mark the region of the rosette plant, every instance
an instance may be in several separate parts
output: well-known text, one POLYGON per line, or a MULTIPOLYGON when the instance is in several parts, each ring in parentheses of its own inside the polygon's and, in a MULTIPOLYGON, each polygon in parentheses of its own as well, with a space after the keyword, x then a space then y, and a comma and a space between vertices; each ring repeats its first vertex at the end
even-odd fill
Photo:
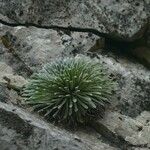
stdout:
POLYGON ((76 56, 78 57, 65 58, 56 60, 44 66, 42 70, 38 73, 34 74, 27 85, 24 91, 24 95, 27 103, 33 107, 33 109, 48 119, 53 121, 58 122, 69 124, 79 124, 86 123, 91 120, 98 118, 102 116, 105 110, 106 104, 110 103, 112 92, 114 89, 115 82, 109 77, 109 75, 102 65, 100 64, 98 60, 94 59, 84 56, 76 56))

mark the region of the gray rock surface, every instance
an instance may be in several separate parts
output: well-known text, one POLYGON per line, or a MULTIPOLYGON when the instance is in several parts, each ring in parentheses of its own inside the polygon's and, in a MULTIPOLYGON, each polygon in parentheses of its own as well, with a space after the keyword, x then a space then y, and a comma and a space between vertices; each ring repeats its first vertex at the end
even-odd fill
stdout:
POLYGON ((55 1, 51 0, 21 0, 23 1, 17 0, 6 0, 4 1, 0 1, 0 13, 8 18, 7 20, 11 19, 11 22, 18 22, 27 24, 28 23, 35 23, 35 24, 51 26, 73 27, 85 29, 88 28, 92 29, 109 34, 109 36, 119 38, 117 39, 131 40, 139 38, 143 35, 148 24, 148 20, 150 15, 150 4, 148 0, 108 0, 109 1, 103 0, 92 0, 94 1, 88 0, 66 0, 62 1, 56 0, 55 1))
MULTIPOLYGON (((56 31, 54 30, 40 29, 33 27, 28 28, 24 27, 18 27, 14 28, 1 25, 1 30, 0 32, 2 36, 5 35, 9 36, 8 40, 11 46, 18 55, 22 62, 11 53, 9 52, 8 48, 6 48, 2 42, 0 45, 1 47, 0 52, 0 56, 1 60, 7 64, 12 67, 15 73, 20 74, 25 77, 26 70, 21 66, 26 66, 30 68, 35 72, 39 70, 43 65, 59 57, 64 57, 65 55, 69 55, 75 53, 82 53, 87 51, 91 49, 95 44, 99 38, 94 35, 89 35, 88 33, 84 33, 74 32, 69 35, 62 32, 56 31)), ((150 110, 150 71, 141 65, 133 61, 135 60, 129 60, 125 57, 116 56, 113 54, 109 53, 106 55, 99 55, 100 61, 102 63, 109 69, 110 73, 114 74, 118 80, 119 86, 119 90, 116 95, 119 100, 113 99, 116 101, 117 109, 122 113, 129 116, 134 117, 141 113, 144 110, 150 110)))
POLYGON ((114 148, 101 142, 100 140, 94 138, 93 142, 92 138, 94 131, 90 136, 84 133, 80 134, 80 137, 75 134, 72 134, 67 131, 63 129, 60 129, 56 127, 41 120, 34 116, 29 114, 29 113, 11 105, 5 104, 0 102, 0 142, 1 150, 19 150, 17 149, 24 150, 76 150, 116 150, 116 148, 114 148))
MULTIPOLYGON (((112 100, 112 105, 103 120, 99 121, 108 129, 108 137, 112 133, 118 137, 119 143, 115 144, 113 139, 98 137, 99 135, 93 131, 78 131, 73 134, 62 129, 57 128, 47 123, 40 118, 33 116, 26 111, 10 105, 12 103, 18 105, 18 98, 20 98, 16 91, 8 88, 6 83, 3 79, 4 75, 13 81, 12 84, 21 88, 26 81, 24 77, 27 79, 30 75, 27 73, 30 69, 34 72, 38 71, 45 64, 57 58, 86 52, 96 48, 100 48, 103 44, 96 47, 99 37, 89 33, 72 32, 49 29, 42 29, 34 27, 28 27, 21 26, 15 27, 11 27, 0 24, 0 37, 7 36, 7 41, 0 40, 0 82, 4 82, 0 86, 0 101, 5 102, 9 104, 0 103, 0 145, 2 150, 9 149, 13 150, 20 149, 26 150, 31 149, 36 149, 43 150, 47 149, 54 150, 62 149, 71 150, 89 150, 119 150, 123 140, 132 144, 127 150, 147 150, 150 146, 149 132, 150 90, 150 71, 134 60, 121 56, 115 55, 109 52, 97 51, 100 53, 89 53, 91 57, 98 57, 100 62, 105 66, 118 82, 118 89, 112 100), (108 146, 110 144, 116 148, 108 146)), ((119 0, 106 1, 102 0, 87 1, 83 0, 79 1, 49 1, 17 0, 13 4, 14 0, 0 1, 0 17, 8 22, 31 22, 43 25, 58 25, 66 27, 70 25, 75 27, 84 28, 91 28, 108 33, 109 36, 114 36, 128 40, 132 40, 143 35, 149 14, 149 0, 141 1, 143 0, 135 1, 119 0), (68 10, 63 8, 69 8, 68 10)))
POLYGON ((5 83, 9 84, 8 83, 13 86, 20 88, 22 88, 26 83, 27 85, 27 82, 22 76, 14 75, 12 68, 10 67, 5 63, 4 62, 0 62, 0 83, 5 83))
MULTIPOLYGON (((130 143, 130 147, 138 147, 142 149, 143 148, 150 148, 150 122, 150 112, 143 111, 138 117, 133 119, 133 118, 128 117, 115 112, 107 112, 107 113, 104 118, 99 123, 99 129, 97 125, 97 130, 99 130, 99 132, 103 132, 101 126, 101 124, 105 126, 106 127, 105 130, 107 130, 112 133, 109 135, 116 135, 121 137, 128 143, 130 143)), ((107 134, 106 136, 108 136, 107 134)))
POLYGON ((52 59, 75 53, 82 51, 87 51, 95 44, 97 39, 99 39, 100 38, 92 34, 75 32, 71 33, 68 35, 63 32, 59 31, 58 32, 54 30, 40 29, 33 27, 27 28, 22 26, 14 28, 5 26, 1 24, 0 32, 1 36, 2 36, 6 35, 8 38, 8 42, 11 46, 20 59, 17 58, 13 56, 13 54, 9 52, 9 49, 5 47, 2 41, 0 44, 0 59, 4 61, 20 74, 21 69, 22 71, 21 75, 22 74, 26 75, 26 70, 24 69, 23 71, 23 66, 26 66, 34 71, 37 71, 42 65, 47 63, 51 61, 52 59), (22 62, 20 60, 21 58, 22 62))
POLYGON ((115 102, 117 102, 114 107, 118 109, 121 113, 128 116, 135 117, 141 113, 144 110, 150 111, 150 72, 148 69, 137 63, 136 64, 134 60, 130 60, 125 57, 121 56, 120 57, 114 56, 115 55, 109 53, 108 55, 99 55, 100 62, 103 63, 106 68, 108 68, 110 73, 114 74, 118 82, 118 90, 116 94, 116 97, 115 102))
POLYGON ((5 63, 0 61, 0 100, 1 102, 17 104, 21 103, 21 98, 18 94, 17 92, 21 90, 21 88, 27 83, 27 79, 26 81, 22 76, 15 75, 12 68, 5 63))

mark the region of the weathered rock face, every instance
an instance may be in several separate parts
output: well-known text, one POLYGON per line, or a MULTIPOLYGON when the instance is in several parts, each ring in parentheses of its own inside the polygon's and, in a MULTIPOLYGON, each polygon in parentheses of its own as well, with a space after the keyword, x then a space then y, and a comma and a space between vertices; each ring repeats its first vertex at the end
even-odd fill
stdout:
MULTIPOLYGON (((14 74, 18 74, 28 78, 25 74, 27 70, 22 68, 24 65, 30 68, 34 72, 38 71, 43 65, 49 62, 53 59, 57 59, 59 57, 69 56, 70 54, 81 53, 92 49, 96 42, 99 37, 86 33, 79 33, 79 32, 67 34, 54 30, 40 29, 33 27, 28 28, 19 26, 15 28, 2 25, 0 30, 1 36, 7 35, 7 42, 2 40, 0 47, 0 64, 1 71, 0 78, 1 82, 6 83, 3 77, 5 76, 12 81, 11 84, 17 86, 21 87, 27 82, 24 78, 14 74), (15 51, 10 51, 10 48, 14 50, 15 51)), ((119 84, 118 90, 113 99, 114 104, 111 109, 116 113, 111 113, 115 121, 114 124, 118 122, 118 118, 121 116, 120 111, 123 115, 123 118, 126 118, 128 124, 126 127, 126 123, 122 122, 123 129, 116 129, 114 133, 121 137, 126 141, 127 137, 133 141, 132 144, 137 144, 137 140, 142 140, 135 137, 141 133, 141 132, 132 131, 132 135, 122 136, 127 128, 130 134, 130 128, 129 124, 133 124, 133 122, 136 122, 136 119, 129 117, 136 117, 136 115, 138 119, 140 113, 145 110, 149 111, 150 105, 150 92, 150 71, 141 65, 122 57, 117 57, 110 53, 106 55, 103 54, 95 55, 100 58, 100 62, 109 69, 110 73, 116 77, 119 84)), ((51 131, 47 133, 47 129, 40 129, 34 126, 24 118, 21 117, 21 121, 17 122, 17 124, 12 122, 11 127, 6 125, 10 124, 8 118, 12 120, 18 120, 14 114, 17 112, 9 111, 10 107, 9 105, 0 104, 3 108, 3 113, 1 113, 0 128, 1 128, 0 143, 3 147, 3 149, 12 147, 16 150, 19 146, 23 149, 31 148, 35 149, 39 148, 39 150, 49 147, 55 149, 56 146, 58 144, 60 148, 66 143, 71 143, 66 145, 67 149, 75 149, 74 144, 66 141, 62 141, 64 137, 56 138, 56 145, 51 141, 51 131), (25 126, 26 128, 24 130, 19 126, 25 126), (41 144, 36 144, 40 141, 41 139, 41 144), (6 120, 5 124, 1 121, 6 120), (31 135, 28 135, 27 132, 30 132, 31 135), (32 131, 28 131, 29 128, 32 131), (26 143, 29 143, 26 147, 26 143), (21 128, 21 131, 18 129, 21 128), (45 141, 47 142, 45 145, 45 141)), ((2 102, 17 104, 18 102, 18 97, 17 93, 12 90, 8 89, 6 85, 2 84, 0 88, 0 94, 2 102)), ((78 132, 79 137, 88 141, 86 145, 92 145, 92 147, 86 147, 86 149, 100 150, 105 149, 115 149, 106 144, 97 140, 96 134, 92 136, 93 142, 90 136, 81 134, 80 136, 78 132)), ((111 132, 113 125, 110 120, 107 125, 105 122, 109 116, 106 115, 101 123, 108 127, 111 132)), ((147 129, 145 126, 142 132, 142 136, 146 136, 147 129)), ((144 143, 149 142, 146 137, 146 142, 142 142, 141 144, 146 144, 144 143)), ((115 150, 119 147, 117 142, 115 150)), ((70 136, 68 132, 65 137, 70 136)), ((26 116, 25 111, 22 115, 26 116)), ((38 125, 42 124, 40 120, 38 125)), ((111 140, 110 140, 111 145, 113 142, 111 140)), ((77 149, 83 149, 82 147, 77 149)), ((137 128, 135 126, 135 131, 137 128)), ((57 133, 56 129, 55 131, 57 133)))
MULTIPOLYGON (((5 62, 11 66, 15 71, 15 72, 25 76, 26 69, 22 69, 24 65, 30 68, 34 71, 36 71, 42 67, 45 64, 49 62, 53 59, 61 56, 68 55, 73 52, 78 53, 85 51, 90 50, 96 42, 98 38, 97 36, 91 35, 87 33, 81 33, 77 32, 70 35, 64 34, 63 32, 59 32, 52 30, 40 29, 32 27, 28 28, 22 27, 11 28, 2 25, 1 31, 1 35, 8 35, 8 42, 18 55, 22 59, 23 63, 11 53, 9 51, 1 42, 1 56, 0 54, 1 61, 5 62)), ((117 95, 120 100, 120 104, 119 109, 121 106, 121 111, 131 116, 135 116, 140 113, 144 109, 149 109, 149 98, 150 100, 149 93, 150 89, 149 84, 149 78, 150 74, 149 71, 140 65, 129 61, 125 58, 121 58, 117 60, 112 58, 101 55, 100 60, 105 63, 108 68, 114 73, 120 76, 119 80, 120 86, 120 94, 117 95)))
POLYGON ((24 75, 31 70, 36 71, 40 68, 45 64, 51 61, 52 59, 68 55, 82 51, 86 51, 92 47, 95 44, 98 37, 94 35, 86 33, 81 33, 77 32, 75 33, 71 33, 71 35, 68 35, 62 32, 58 32, 54 30, 40 29, 33 27, 28 28, 22 27, 18 27, 14 28, 8 27, 1 25, 1 29, 0 30, 1 36, 5 36, 0 45, 1 47, 0 51, 1 55, 0 54, 0 59, 8 64, 20 74, 24 74, 24 75), (14 51, 13 53, 10 53, 10 48, 14 51))
POLYGON ((23 86, 27 83, 27 79, 26 81, 22 76, 15 75, 15 73, 14 73, 12 68, 5 63, 0 61, 0 100, 1 102, 17 104, 21 103, 20 98, 20 97, 16 91, 20 91, 23 86))
POLYGON ((93 142, 92 139, 92 134, 88 140, 88 135, 80 134, 80 137, 74 134, 72 134, 62 129, 61 130, 43 121, 39 120, 39 119, 16 107, 5 104, 0 102, 0 142, 1 150, 19 150, 17 149, 26 150, 63 150, 112 150, 116 150, 116 148, 114 148, 101 142, 97 139, 96 138, 93 142))
MULTIPOLYGON (((65 55, 69 56, 70 54, 81 53, 90 50, 95 44, 99 38, 94 35, 86 33, 73 32, 69 35, 62 32, 59 32, 54 30, 40 29, 33 27, 28 28, 24 27, 18 27, 14 28, 1 25, 1 32, 0 32, 2 36, 6 35, 8 42, 11 46, 20 59, 13 54, 9 52, 9 48, 7 48, 7 44, 2 42, 0 45, 1 46, 0 53, 1 53, 0 57, 2 61, 8 64, 13 68, 15 73, 17 73, 26 77, 26 72, 28 71, 24 66, 28 67, 34 72, 38 71, 45 64, 59 57, 64 57, 65 55)), ((136 116, 144 110, 149 110, 150 102, 149 103, 150 97, 150 72, 140 64, 136 64, 130 61, 125 58, 120 58, 116 59, 115 56, 106 56, 100 55, 100 60, 108 69, 109 67, 110 72, 119 76, 118 80, 119 86, 119 92, 116 94, 118 98, 117 103, 117 107, 122 113, 133 117, 136 116)), ((12 76, 12 80, 16 77, 12 76)))
MULTIPOLYGON (((139 38, 143 35, 147 27, 147 22, 150 15, 150 4, 149 0, 107 0, 80 0, 67 0, 60 2, 60 0, 44 0, 5 0, 0 2, 0 20, 16 24, 19 22, 25 26, 11 27, 0 23, 0 34, 1 38, 0 47, 0 101, 8 104, 0 103, 0 145, 2 150, 10 149, 12 150, 21 149, 25 150, 32 149, 46 150, 44 149, 57 150, 61 149, 72 150, 120 150, 148 150, 150 147, 149 130, 150 92, 150 71, 138 63, 133 60, 131 62, 128 58, 101 51, 98 49, 104 47, 104 41, 97 36, 91 34, 87 28, 95 29, 91 31, 98 33, 97 31, 103 32, 111 38, 115 37, 129 41, 139 38), (98 57, 101 63, 108 68, 111 75, 115 77, 118 83, 118 90, 112 99, 112 105, 109 112, 104 116, 103 120, 97 122, 106 128, 101 132, 106 138, 102 141, 100 136, 93 131, 86 133, 78 131, 74 134, 59 129, 39 119, 16 107, 10 105, 10 103, 18 105, 20 97, 15 90, 22 87, 27 81, 24 77, 27 79, 33 72, 37 72, 45 64, 59 57, 74 55, 86 52, 90 50, 89 54, 98 57), (69 30, 61 30, 51 27, 51 29, 41 28, 44 25, 49 26, 76 27, 77 31, 82 28, 87 33, 77 32, 72 32, 69 30), (29 23, 33 23, 38 24, 40 28, 34 27, 25 27, 29 23), (118 141, 114 144, 114 140, 117 136, 118 141), (94 54, 95 50, 98 50, 99 54, 94 54)), ((145 53, 139 54, 142 60, 146 56, 146 61, 149 63, 148 55, 150 54, 147 48, 145 53)))
POLYGON ((116 58, 112 55, 113 56, 107 56, 99 55, 100 61, 109 69, 110 73, 116 74, 118 82, 118 91, 116 95, 118 100, 114 100, 118 103, 114 106, 119 108, 118 109, 121 113, 126 115, 128 116, 135 117, 140 114, 143 110, 147 110, 150 111, 150 71, 141 65, 140 64, 136 64, 133 60, 131 61, 125 58, 121 57, 116 58))
POLYGON ((20 88, 24 86, 27 82, 22 76, 14 75, 12 68, 10 67, 6 64, 4 62, 0 62, 0 83, 4 84, 2 83, 6 83, 10 82, 8 83, 16 87, 20 88))
POLYGON ((131 40, 136 39, 142 36, 146 29, 148 24, 148 18, 150 14, 149 12, 150 8, 150 4, 148 0, 138 0, 140 1, 134 0, 130 1, 126 0, 92 0, 94 1, 88 0, 80 0, 82 1, 74 0, 66 0, 62 1, 58 0, 53 1, 53 0, 22 0, 23 1, 17 0, 9 0, 5 1, 0 1, 0 13, 16 22, 25 23, 33 23, 41 25, 55 26, 70 27, 68 26, 79 28, 89 28, 97 30, 101 32, 108 33, 110 36, 126 40, 131 40))
POLYGON ((98 123, 97 124, 96 128, 98 132, 104 134, 102 135, 107 136, 107 138, 114 139, 114 143, 115 141, 116 143, 121 145, 119 146, 125 149, 128 149, 136 150, 136 146, 137 147, 141 150, 142 148, 147 150, 148 149, 150 148, 150 136, 149 138, 150 132, 150 113, 145 111, 144 112, 140 114, 137 118, 134 118, 134 119, 118 113, 114 112, 107 112, 105 118, 98 123), (109 135, 111 137, 108 137, 109 135), (122 139, 122 140, 119 139, 123 138, 122 139), (126 145, 126 148, 125 147, 126 145))

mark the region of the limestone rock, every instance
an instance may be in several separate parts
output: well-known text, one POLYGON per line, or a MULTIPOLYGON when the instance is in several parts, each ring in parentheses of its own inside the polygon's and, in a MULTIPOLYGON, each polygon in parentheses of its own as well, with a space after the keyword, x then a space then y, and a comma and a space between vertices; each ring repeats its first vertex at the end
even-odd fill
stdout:
MULTIPOLYGON (((97 124, 97 130, 99 130, 99 132, 103 132, 101 128, 101 124, 105 126, 105 130, 107 130, 113 134, 111 135, 118 135, 116 136, 121 137, 128 143, 130 143, 129 147, 135 147, 148 148, 146 149, 150 148, 150 136, 149 138, 150 132, 150 126, 149 121, 150 117, 150 113, 145 111, 146 112, 142 112, 138 117, 134 119, 118 113, 114 112, 108 112, 104 118, 104 119, 99 122, 99 129, 97 124)), ((104 135, 107 136, 109 135, 104 135)))
MULTIPOLYGON (((150 71, 146 68, 135 61, 122 56, 115 55, 109 52, 97 54, 91 53, 90 56, 99 58, 99 60, 105 67, 109 69, 110 74, 118 81, 118 89, 112 100, 113 104, 110 108, 110 113, 105 116, 101 123, 105 128, 109 129, 107 133, 111 138, 111 133, 120 139, 116 149, 108 145, 110 144, 103 143, 101 140, 97 140, 96 136, 89 137, 88 134, 85 135, 77 133, 79 140, 74 140, 74 136, 64 130, 60 130, 40 120, 36 119, 29 114, 15 107, 6 104, 0 103, 0 115, 0 146, 1 144, 3 149, 10 148, 16 150, 17 148, 24 149, 58 149, 74 150, 79 149, 94 150, 113 149, 117 150, 120 144, 121 146, 121 140, 125 140, 126 142, 130 142, 134 145, 142 144, 146 147, 135 147, 131 150, 146 150, 149 145, 149 124, 150 98, 150 71), (80 143, 80 138, 84 141, 80 143)), ((5 26, 1 24, 0 33, 1 36, 7 35, 9 40, 5 44, 1 41, 0 46, 0 59, 2 63, 1 81, 5 73, 13 82, 13 84, 23 86, 26 81, 23 77, 30 77, 27 75, 27 67, 36 72, 45 64, 59 57, 62 57, 90 50, 93 48, 99 37, 89 34, 91 33, 69 32, 36 28, 34 27, 28 27, 19 26, 14 28, 12 27, 5 26), (9 48, 14 49, 13 53, 10 53, 9 48), (21 82, 15 78, 17 77, 21 78, 21 82), (22 67, 26 65, 26 69, 22 67)), ((45 4, 47 1, 42 2, 38 1, 26 3, 28 1, 16 1, 15 5, 9 6, 16 12, 20 11, 20 9, 28 8, 28 6, 37 4, 38 7, 41 3, 45 4)), ((13 101, 15 96, 11 96, 11 91, 5 86, 3 84, 0 88, 0 101, 4 102, 13 101)), ((125 0, 120 2, 108 1, 110 5, 112 2, 113 5, 107 6, 106 10, 113 8, 114 6, 121 9, 120 4, 124 7, 130 6, 127 10, 131 7, 130 3, 132 4, 136 1, 133 1, 129 3, 125 0)), ((69 2, 64 4, 70 4, 73 6, 78 3, 78 10, 82 6, 81 16, 76 12, 72 21, 76 21, 76 17, 82 18, 84 9, 90 9, 84 6, 82 2, 80 5, 78 1, 69 2)), ((145 11, 140 12, 143 7, 147 10, 148 5, 142 5, 145 1, 139 1, 139 6, 133 6, 133 8, 138 7, 138 13, 133 15, 138 15, 142 12, 141 17, 145 11)), ((22 23, 29 15, 23 16, 27 13, 25 9, 21 18, 16 16, 18 14, 12 13, 14 16, 7 16, 12 19, 16 18, 22 23)), ((121 30, 122 26, 121 25, 117 33, 120 39, 120 35, 124 38, 131 26, 129 21, 127 30, 121 30)), ((129 40, 132 39, 139 28, 138 23, 142 23, 139 19, 137 25, 131 32, 129 40)), ((37 22, 36 14, 30 16, 29 21, 37 22)), ((47 20, 43 20, 42 24, 50 24, 48 17, 47 20)), ((94 7, 97 12, 100 6, 95 5, 94 7)), ((51 14, 54 18, 56 17, 55 10, 51 14)), ((81 20, 85 23, 83 27, 90 21, 81 20)), ((84 3, 93 5, 92 2, 87 1, 84 3)), ((8 0, 4 2, 0 2, 2 4, 8 4, 8 0)), ((48 10, 50 1, 48 1, 47 8, 48 10)), ((63 1, 61 11, 65 11, 63 8, 63 1)), ((131 10, 131 23, 133 13, 131 10)), ((53 6, 57 5, 53 0, 53 6)), ((97 19, 90 25, 94 25, 97 19)), ((103 5, 107 2, 101 1, 103 5)), ((4 5, 4 9, 8 5, 4 5)), ((112 144, 112 140, 108 141, 112 144)), ((3 13, 9 10, 6 9, 3 13)), ((110 28, 113 29, 110 23, 110 28)), ((64 13, 58 13, 62 15, 64 13)), ((41 15, 37 15, 38 18, 41 15)), ((87 11, 87 16, 89 15, 87 11)), ((31 8, 35 9, 36 7, 31 8)), ((121 23, 116 21, 114 22, 121 23)))
POLYGON ((91 29, 97 30, 101 32, 107 33, 111 37, 115 37, 115 38, 127 40, 127 41, 132 40, 139 38, 143 35, 148 24, 148 20, 150 15, 150 4, 148 0, 134 0, 130 1, 126 0, 92 0, 94 1, 88 0, 65 0, 60 2, 59 0, 55 0, 55 2, 52 0, 35 0, 37 1, 29 0, 11 0, 7 1, 0 1, 0 13, 5 16, 7 16, 7 20, 9 19, 13 20, 10 22, 18 22, 27 24, 28 23, 33 23, 41 25, 54 26, 70 27, 74 27, 84 29, 90 28, 91 29))
POLYGON ((27 79, 26 81, 22 76, 15 75, 12 68, 5 63, 4 62, 0 62, 0 101, 3 102, 8 103, 19 104, 21 99, 21 98, 18 94, 17 92, 21 91, 22 87, 27 83, 27 79))
MULTIPOLYGON (((86 33, 70 33, 70 35, 59 31, 43 29, 40 29, 33 27, 28 28, 20 26, 20 27, 13 28, 2 25, 1 35, 9 34, 10 38, 10 42, 13 48, 18 55, 20 57, 24 64, 10 53, 9 53, 7 48, 2 44, 0 44, 1 48, 0 49, 1 54, 0 55, 0 59, 8 64, 13 68, 14 72, 25 77, 27 71, 22 69, 22 66, 25 65, 31 68, 35 72, 39 70, 45 64, 59 57, 64 56, 64 54, 69 55, 73 53, 78 53, 90 50, 95 44, 99 38, 96 36, 86 33)), ((101 54, 99 56, 101 63, 109 69, 110 73, 115 74, 119 84, 118 92, 116 96, 118 100, 114 99, 116 101, 117 109, 125 115, 130 115, 128 116, 134 117, 140 114, 144 110, 149 110, 150 102, 149 104, 150 95, 149 90, 150 92, 150 71, 141 65, 137 63, 133 60, 129 60, 124 57, 120 57, 110 53, 106 54, 107 55, 101 54)))
POLYGON ((51 60, 68 55, 78 53, 82 51, 87 51, 95 44, 97 39, 99 39, 99 37, 92 34, 85 33, 73 32, 69 35, 61 31, 50 30, 46 29, 40 29, 33 27, 28 28, 24 27, 19 27, 13 28, 1 25, 0 33, 2 37, 5 36, 7 37, 8 43, 4 44, 2 39, 2 41, 0 45, 1 46, 0 51, 0 58, 11 66, 17 73, 23 75, 24 77, 27 71, 26 67, 27 68, 31 68, 30 69, 36 72, 39 69, 45 64, 50 62, 51 60), (14 53, 10 53, 8 48, 6 48, 7 44, 10 45, 11 49, 13 49, 14 53), (18 57, 15 57, 17 53, 18 57))
POLYGON ((118 110, 123 114, 128 116, 135 117, 145 110, 150 111, 150 72, 148 69, 137 63, 136 64, 134 60, 130 60, 125 57, 118 57, 110 53, 106 54, 108 55, 99 55, 100 62, 109 69, 110 75, 112 72, 112 74, 116 79, 118 83, 118 90, 115 96, 115 103, 114 109, 118 110))
POLYGON ((21 88, 28 82, 21 76, 15 75, 14 76, 12 68, 8 66, 8 65, 3 62, 0 62, 0 83, 4 83, 9 84, 16 87, 21 88))
POLYGON ((17 149, 26 150, 58 150, 110 150, 116 150, 116 148, 114 148, 108 145, 103 143, 97 139, 95 140, 97 141, 92 141, 86 134, 84 137, 84 133, 80 134, 80 137, 76 135, 76 133, 72 134, 67 131, 63 129, 60 129, 54 126, 43 121, 37 117, 31 115, 27 112, 11 105, 5 104, 0 102, 0 142, 1 150, 11 149, 12 150, 19 150, 17 149))

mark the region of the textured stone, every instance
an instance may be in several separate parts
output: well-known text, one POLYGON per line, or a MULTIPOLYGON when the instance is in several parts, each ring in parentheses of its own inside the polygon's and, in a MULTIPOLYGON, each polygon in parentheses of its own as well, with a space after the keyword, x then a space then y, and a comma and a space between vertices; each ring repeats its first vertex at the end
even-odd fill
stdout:
POLYGON ((0 100, 1 102, 10 103, 19 104, 21 99, 20 98, 20 97, 16 91, 20 91, 22 88, 27 82, 27 80, 25 80, 22 76, 14 75, 13 69, 5 63, 4 62, 0 62, 0 100))
POLYGON ((22 76, 14 75, 13 72, 12 68, 8 66, 8 65, 3 62, 0 62, 0 83, 6 83, 19 88, 22 88, 27 82, 22 76))
MULTIPOLYGON (((110 37, 115 32, 115 36, 130 40, 142 36, 146 23, 147 14, 149 5, 149 1, 139 1, 138 4, 134 5, 137 1, 108 1, 107 6, 103 8, 106 4, 106 1, 102 0, 101 2, 102 6, 100 6, 100 2, 96 1, 92 2, 88 1, 81 1, 80 5, 78 1, 68 1, 65 5, 63 1, 59 7, 59 12, 56 13, 57 8, 56 6, 58 1, 53 2, 49 1, 17 1, 10 0, 6 1, 0 2, 0 8, 2 3, 4 8, 0 9, 1 13, 7 13, 7 21, 10 21, 9 18, 22 22, 29 21, 40 24, 68 26, 68 21, 72 26, 85 28, 86 27, 90 27, 109 34, 110 37), (102 20, 104 25, 101 31, 97 17, 98 16, 95 12, 102 13, 102 20), (72 13, 69 18, 65 16, 66 10, 66 5, 72 9, 68 10, 72 13), (126 7, 125 14, 120 14, 121 10, 126 7), (117 30, 113 26, 113 22, 118 24, 117 30), (138 24, 134 24, 134 17, 136 18, 138 24), (43 12, 42 8, 46 6, 48 7, 43 12), (50 10, 49 4, 54 8, 50 10), (102 12, 106 8, 106 14, 102 12), (118 22, 118 16, 122 16, 118 22), (10 13, 10 9, 15 12, 10 13), (109 16, 112 12, 112 18, 109 16), (31 13, 33 9, 35 12, 31 13), (17 13, 20 12, 21 16, 17 13), (94 21, 91 19, 96 18, 94 21), (23 12, 19 11, 23 9, 23 12)), ((119 83, 119 87, 117 92, 112 99, 113 103, 110 107, 111 112, 106 114, 101 122, 108 131, 104 133, 108 135, 107 140, 114 144, 112 140, 108 138, 115 134, 115 137, 118 137, 119 141, 116 145, 118 146, 122 144, 122 139, 126 141, 125 146, 129 142, 138 147, 131 150, 145 150, 144 145, 149 146, 149 125, 147 120, 149 120, 149 113, 147 112, 142 113, 140 118, 139 114, 144 110, 150 110, 150 71, 138 63, 134 60, 130 60, 121 56, 114 55, 109 52, 104 54, 94 55, 100 58, 100 62, 104 64, 108 68, 111 75, 115 77, 119 83)), ((98 47, 94 45, 97 45, 98 37, 87 33, 72 32, 43 29, 32 27, 27 28, 22 26, 14 27, 16 28, 5 26, 1 24, 0 27, 0 36, 9 35, 10 37, 8 42, 10 45, 21 59, 17 59, 9 50, 8 46, 1 42, 0 45, 0 60, 5 62, 6 68, 9 66, 8 73, 13 70, 13 73, 26 77, 26 70, 21 69, 24 64, 35 72, 39 70, 43 65, 58 57, 78 53, 89 50, 103 48, 103 41, 98 47)), ((28 149, 63 149, 67 150, 79 149, 94 150, 113 149, 117 150, 117 147, 113 148, 97 139, 97 135, 89 136, 89 134, 83 134, 76 133, 79 137, 75 138, 78 142, 74 141, 74 137, 75 136, 64 130, 60 130, 42 121, 36 119, 27 113, 17 108, 12 106, 1 104, 0 107, 0 133, 0 144, 3 149, 28 149), (82 141, 80 145, 80 140, 82 141)), ((0 100, 4 102, 10 101, 14 101, 18 95, 16 94, 12 97, 6 86, 0 86, 0 100)), ((21 86, 23 85, 19 85, 19 81, 14 84, 21 86)))
MULTIPOLYGON (((22 60, 25 65, 29 66, 32 70, 37 71, 45 64, 49 62, 54 59, 56 59, 61 56, 69 55, 73 53, 78 53, 90 50, 94 46, 98 39, 98 37, 87 33, 78 33, 80 32, 74 33, 74 32, 69 35, 62 32, 58 32, 54 30, 40 29, 33 27, 27 28, 23 27, 19 27, 13 28, 2 25, 1 32, 2 35, 8 34, 11 38, 10 37, 10 42, 13 48, 22 60), (17 39, 14 41, 13 43, 13 39, 17 39)), ((128 115, 134 117, 141 113, 144 110, 149 110, 150 102, 149 104, 150 96, 150 71, 141 65, 134 62, 134 60, 131 61, 124 57, 116 56, 109 53, 107 55, 99 54, 100 61, 109 69, 110 73, 114 74, 117 78, 119 85, 119 89, 117 94, 115 95, 119 100, 113 99, 117 104, 117 109, 123 113, 123 114, 128 115)), ((26 70, 22 71, 22 66, 20 61, 11 54, 7 52, 7 49, 2 43, 0 51, 1 51, 0 58, 14 69, 15 73, 21 74, 21 75, 25 76, 26 70)))
MULTIPOLYGON (((115 112, 107 112, 107 113, 104 118, 104 119, 99 122, 99 129, 97 124, 97 129, 99 132, 103 132, 105 131, 101 131, 101 124, 105 126, 105 130, 107 129, 108 131, 112 133, 112 135, 116 135, 122 137, 126 142, 130 143, 130 146, 142 148, 150 148, 150 122, 149 124, 150 117, 150 113, 145 111, 146 112, 141 113, 138 117, 133 119, 133 118, 128 117, 115 112)), ((109 135, 104 135, 107 136, 109 135)))
POLYGON ((26 150, 58 150, 110 150, 116 150, 116 148, 114 148, 108 145, 103 143, 99 140, 94 138, 96 140, 94 141, 92 140, 94 131, 93 132, 89 138, 87 137, 90 135, 84 134, 85 133, 80 134, 80 137, 76 135, 76 133, 73 134, 63 129, 60 129, 39 119, 39 118, 29 114, 29 113, 18 108, 7 104, 1 103, 0 104, 0 140, 1 150, 7 150, 5 149, 11 150, 19 150, 17 149, 26 150))
POLYGON ((23 1, 17 0, 9 0, 5 1, 0 1, 0 13, 13 21, 11 22, 29 23, 33 23, 41 25, 56 26, 69 27, 84 28, 89 28, 97 30, 101 32, 107 33, 111 37, 115 37, 121 39, 127 40, 131 40, 139 38, 143 35, 148 24, 148 19, 150 15, 150 4, 148 0, 129 0, 131 1, 125 0, 92 0, 94 1, 88 0, 66 0, 62 1, 58 0, 53 1, 53 0, 22 0, 23 1))
POLYGON ((148 69, 137 63, 135 63, 135 60, 130 60, 125 57, 121 56, 121 57, 116 56, 110 53, 106 54, 108 55, 99 55, 100 62, 107 68, 112 75, 114 75, 118 83, 118 90, 115 96, 116 96, 115 100, 115 108, 113 109, 118 109, 122 114, 127 115, 132 117, 136 117, 138 115, 144 110, 150 111, 150 72, 148 69))
POLYGON ((0 46, 1 46, 0 53, 0 58, 12 67, 18 73, 23 75, 27 74, 25 68, 23 71, 22 66, 25 66, 29 68, 30 68, 34 71, 36 71, 40 68, 45 64, 56 58, 72 54, 78 53, 81 51, 87 51, 95 44, 97 39, 99 39, 100 38, 92 34, 84 33, 74 32, 69 35, 65 34, 64 32, 52 30, 44 29, 40 29, 33 27, 27 28, 23 27, 19 27, 13 28, 1 25, 1 27, 0 32, 1 36, 7 36, 8 40, 8 43, 4 45, 3 40, 0 46), (12 53, 10 53, 7 47, 7 44, 11 47, 19 57, 20 59, 16 58, 12 53), (22 62, 20 60, 21 58, 22 62))

